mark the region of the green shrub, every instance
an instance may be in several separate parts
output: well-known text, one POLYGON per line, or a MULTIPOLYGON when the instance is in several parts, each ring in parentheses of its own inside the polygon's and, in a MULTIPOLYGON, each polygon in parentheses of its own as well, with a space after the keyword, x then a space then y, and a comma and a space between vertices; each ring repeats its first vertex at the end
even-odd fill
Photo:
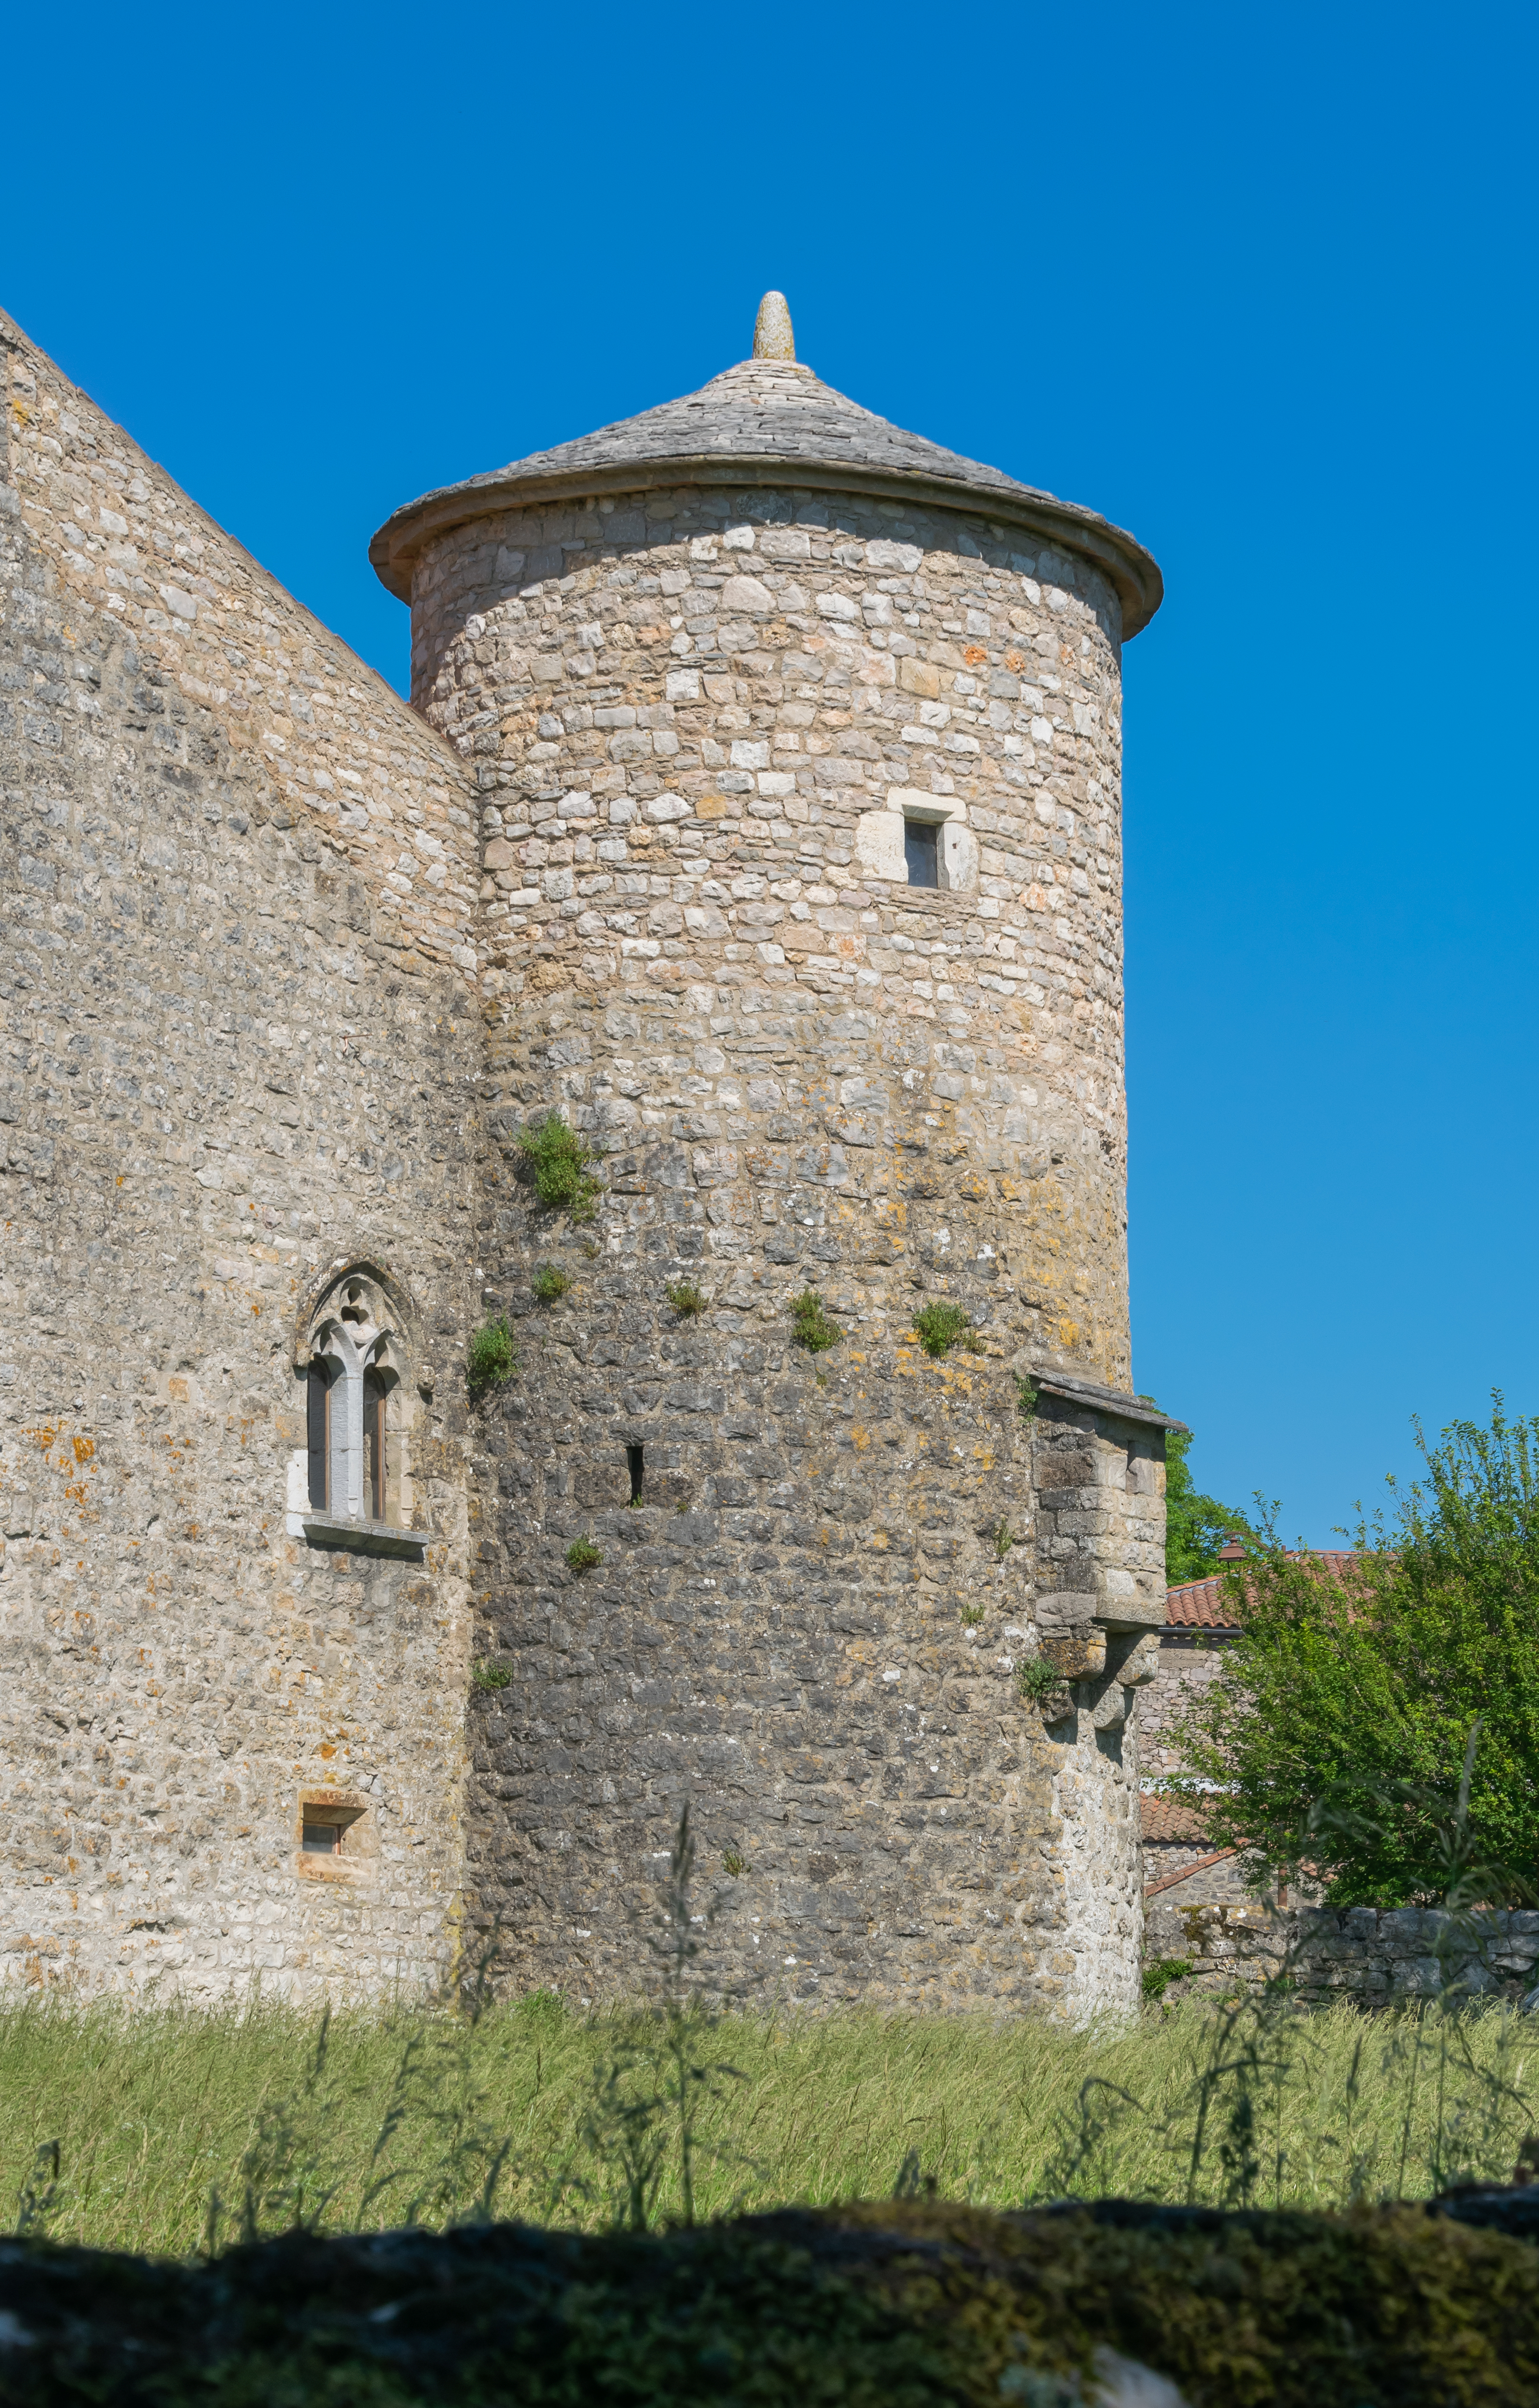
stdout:
POLYGON ((602 1564, 604 1560, 602 1551, 591 1541, 579 1539, 572 1543, 566 1551, 564 1559, 569 1569, 578 1576, 602 1564))
POLYGON ((995 1551, 996 1560, 1004 1561, 1009 1551, 1018 1541, 1006 1519, 1002 1517, 990 1534, 995 1551))
POLYGON ((601 1184, 591 1173, 595 1157, 577 1133, 553 1111, 519 1134, 518 1142, 541 1203, 553 1210, 566 1210, 577 1222, 592 1219, 601 1184))
POLYGON ((1017 1373, 1018 1408, 1023 1418, 1030 1420, 1034 1416, 1040 1393, 1029 1377, 1017 1373))
POLYGON ((1147 2001, 1157 2004, 1172 1982, 1188 1977, 1192 1972, 1192 1960, 1172 1957, 1154 1960, 1143 1967, 1141 1978, 1142 1993, 1147 2001))
POLYGON ((828 1350, 840 1341, 844 1332, 826 1316, 822 1300, 817 1292, 809 1289, 792 1300, 790 1309, 795 1342, 813 1354, 828 1350))
POLYGON ((965 1602, 959 1609, 960 1618, 965 1627, 976 1627, 985 1620, 985 1609, 982 1605, 973 1602, 965 1602))
POLYGON ((1018 1684, 1021 1696, 1039 1705, 1063 1684, 1065 1677, 1043 1656, 1032 1656, 1019 1662, 1017 1672, 1018 1684))
POLYGON ((483 1691, 499 1691, 510 1685, 513 1676, 509 1667, 490 1662, 480 1662, 473 1666, 471 1675, 473 1684, 483 1691))
POLYGON ((750 1870, 747 1860, 739 1852, 729 1848, 722 1856, 722 1868, 730 1879, 739 1878, 750 1870))
POLYGON ((1391 1492, 1392 1520, 1360 1524, 1350 1555, 1324 1558, 1285 1543, 1267 1515, 1226 1586, 1242 1627, 1213 1681, 1188 1697, 1171 1742, 1211 1794, 1210 1845, 1247 1850, 1247 1877, 1311 1866, 1332 1907, 1424 1905, 1459 1892, 1458 1903, 1525 1904, 1539 1855, 1539 1419, 1509 1421, 1497 1396, 1489 1426, 1455 1422, 1434 1445, 1418 1431, 1425 1466, 1423 1481, 1391 1492))
POLYGON ((544 1265, 534 1273, 531 1281, 531 1290, 536 1300, 542 1304, 553 1303, 568 1292, 571 1283, 567 1275, 553 1266, 544 1265))
POLYGON ((982 1342, 974 1328, 970 1315, 954 1303, 939 1301, 921 1308, 912 1315, 912 1325, 927 1355, 938 1360, 959 1344, 968 1351, 979 1351, 982 1342))
POLYGON ((467 1385, 473 1399, 477 1399, 512 1377, 517 1368, 517 1357, 506 1315, 500 1315, 483 1325, 473 1336, 467 1356, 466 1367, 467 1385))
POLYGON ((705 1310, 706 1299, 702 1290, 692 1282, 684 1281, 667 1284, 666 1293, 668 1300, 676 1314, 682 1319, 696 1317, 705 1310))

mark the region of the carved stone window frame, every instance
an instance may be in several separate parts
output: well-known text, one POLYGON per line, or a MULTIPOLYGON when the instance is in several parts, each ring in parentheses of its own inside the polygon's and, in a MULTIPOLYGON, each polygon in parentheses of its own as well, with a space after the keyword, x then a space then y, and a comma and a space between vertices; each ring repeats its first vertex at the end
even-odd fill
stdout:
POLYGON ((302 1880, 346 1886, 375 1885, 379 1871, 379 1838, 376 1799, 360 1792, 322 1785, 303 1789, 296 1801, 292 1830, 292 1870, 302 1880), (312 1855, 304 1848, 304 1827, 313 1821, 336 1827, 341 1843, 335 1854, 312 1855))
POLYGON ((296 1377, 304 1383, 306 1445, 291 1462, 288 1531, 315 1546, 422 1561, 434 1534, 426 1527, 413 1470, 422 1398, 432 1395, 432 1376, 421 1363, 418 1315, 406 1284, 377 1260, 348 1257, 333 1263, 308 1291, 296 1323, 293 1361, 296 1377))
POLYGON ((888 789, 886 809, 860 813, 855 824, 855 852, 862 867, 875 878, 891 885, 908 886, 905 835, 905 824, 935 828, 937 885, 915 890, 929 895, 940 893, 971 894, 977 889, 980 865, 979 841, 967 822, 967 805, 962 797, 896 785, 888 789))

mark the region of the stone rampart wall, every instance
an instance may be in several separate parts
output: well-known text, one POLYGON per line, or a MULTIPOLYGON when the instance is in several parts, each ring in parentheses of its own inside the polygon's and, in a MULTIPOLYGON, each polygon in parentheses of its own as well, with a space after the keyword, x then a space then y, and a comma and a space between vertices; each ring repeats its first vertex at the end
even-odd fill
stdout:
POLYGON ((463 1364, 475 1217, 467 787, 453 755, 4 323, 0 467, 0 995, 7 1054, 0 1083, 0 1979, 142 1993, 158 1979, 204 1998, 234 1988, 410 1987, 435 1976, 454 1942, 468 1642, 463 1364), (295 1332, 326 1266, 365 1256, 412 1298, 413 1506, 435 1535, 424 1564, 315 1549, 299 1534, 306 1429, 295 1332), (315 1861, 299 1848, 304 1797, 327 1797, 359 1817, 345 1859, 315 1861))
POLYGON ((216 725, 233 758, 269 780, 275 804, 297 824, 310 822, 365 883, 376 917, 375 941, 392 953, 454 968, 473 986, 478 837, 465 782, 442 747, 389 685, 306 611, 0 312, 0 356, 7 362, 5 505, 22 535, 48 560, 87 646, 86 661, 57 677, 44 673, 12 695, 28 712, 28 740, 45 751, 60 746, 65 724, 94 716, 99 703, 86 667, 92 652, 125 643, 170 706, 191 723, 216 725))
POLYGON ((1167 1905, 1157 1899, 1147 1909, 1146 1958, 1189 1959, 1193 1972, 1165 1992, 1172 1999, 1189 1989, 1228 1993, 1238 1984, 1255 1986, 1286 1972, 1305 2000, 1322 2004, 1341 1997, 1365 2006, 1392 2005, 1440 1995, 1456 1983, 1460 1997, 1525 1998, 1539 1980, 1539 1912, 1487 1913, 1456 1919, 1436 1909, 1305 1908, 1288 1911, 1221 1904, 1167 1905))

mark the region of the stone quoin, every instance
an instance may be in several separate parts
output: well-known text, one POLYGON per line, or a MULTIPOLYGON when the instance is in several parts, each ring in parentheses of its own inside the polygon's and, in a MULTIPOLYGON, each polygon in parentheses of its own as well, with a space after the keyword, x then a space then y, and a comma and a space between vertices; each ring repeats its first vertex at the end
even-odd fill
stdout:
POLYGON ((93 1989, 367 1993, 437 1981, 495 1932, 501 1979, 596 2000, 645 1984, 638 1907, 690 1802, 717 1980, 750 1999, 1092 2013, 1133 2004, 1142 1929, 1136 1706, 1163 1624, 1163 1414, 1132 1392, 1126 1262, 1120 882, 1120 648, 1160 604, 1155 563, 1107 521, 892 427, 799 365, 784 297, 764 296, 749 358, 686 398, 409 504, 378 532, 370 556, 412 618, 412 708, 347 653, 3 318, 6 1010, 2 1612, 7 1804, 0 1975, 93 1989), (563 1202, 526 1142, 554 1115, 574 1134, 563 1202), (476 1331, 511 1330, 513 1376, 466 1383, 476 1331))

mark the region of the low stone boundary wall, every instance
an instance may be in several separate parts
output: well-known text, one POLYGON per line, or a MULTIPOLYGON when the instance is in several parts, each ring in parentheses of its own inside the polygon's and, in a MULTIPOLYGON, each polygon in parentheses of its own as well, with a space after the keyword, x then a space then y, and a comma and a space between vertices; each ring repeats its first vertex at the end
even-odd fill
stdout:
POLYGON ((1304 2000, 1322 2002, 1342 1995, 1370 2006, 1434 1996, 1457 1977, 1462 1995, 1539 2000, 1539 1912, 1491 1912, 1460 1919, 1435 1909, 1304 1908, 1284 1912, 1261 1904, 1152 1904, 1147 1913, 1145 1964, 1186 1959, 1192 1971, 1173 1981, 1163 1994, 1170 1999, 1190 1991, 1232 1992, 1238 1984, 1258 1987, 1271 1977, 1288 1971, 1304 2000))

